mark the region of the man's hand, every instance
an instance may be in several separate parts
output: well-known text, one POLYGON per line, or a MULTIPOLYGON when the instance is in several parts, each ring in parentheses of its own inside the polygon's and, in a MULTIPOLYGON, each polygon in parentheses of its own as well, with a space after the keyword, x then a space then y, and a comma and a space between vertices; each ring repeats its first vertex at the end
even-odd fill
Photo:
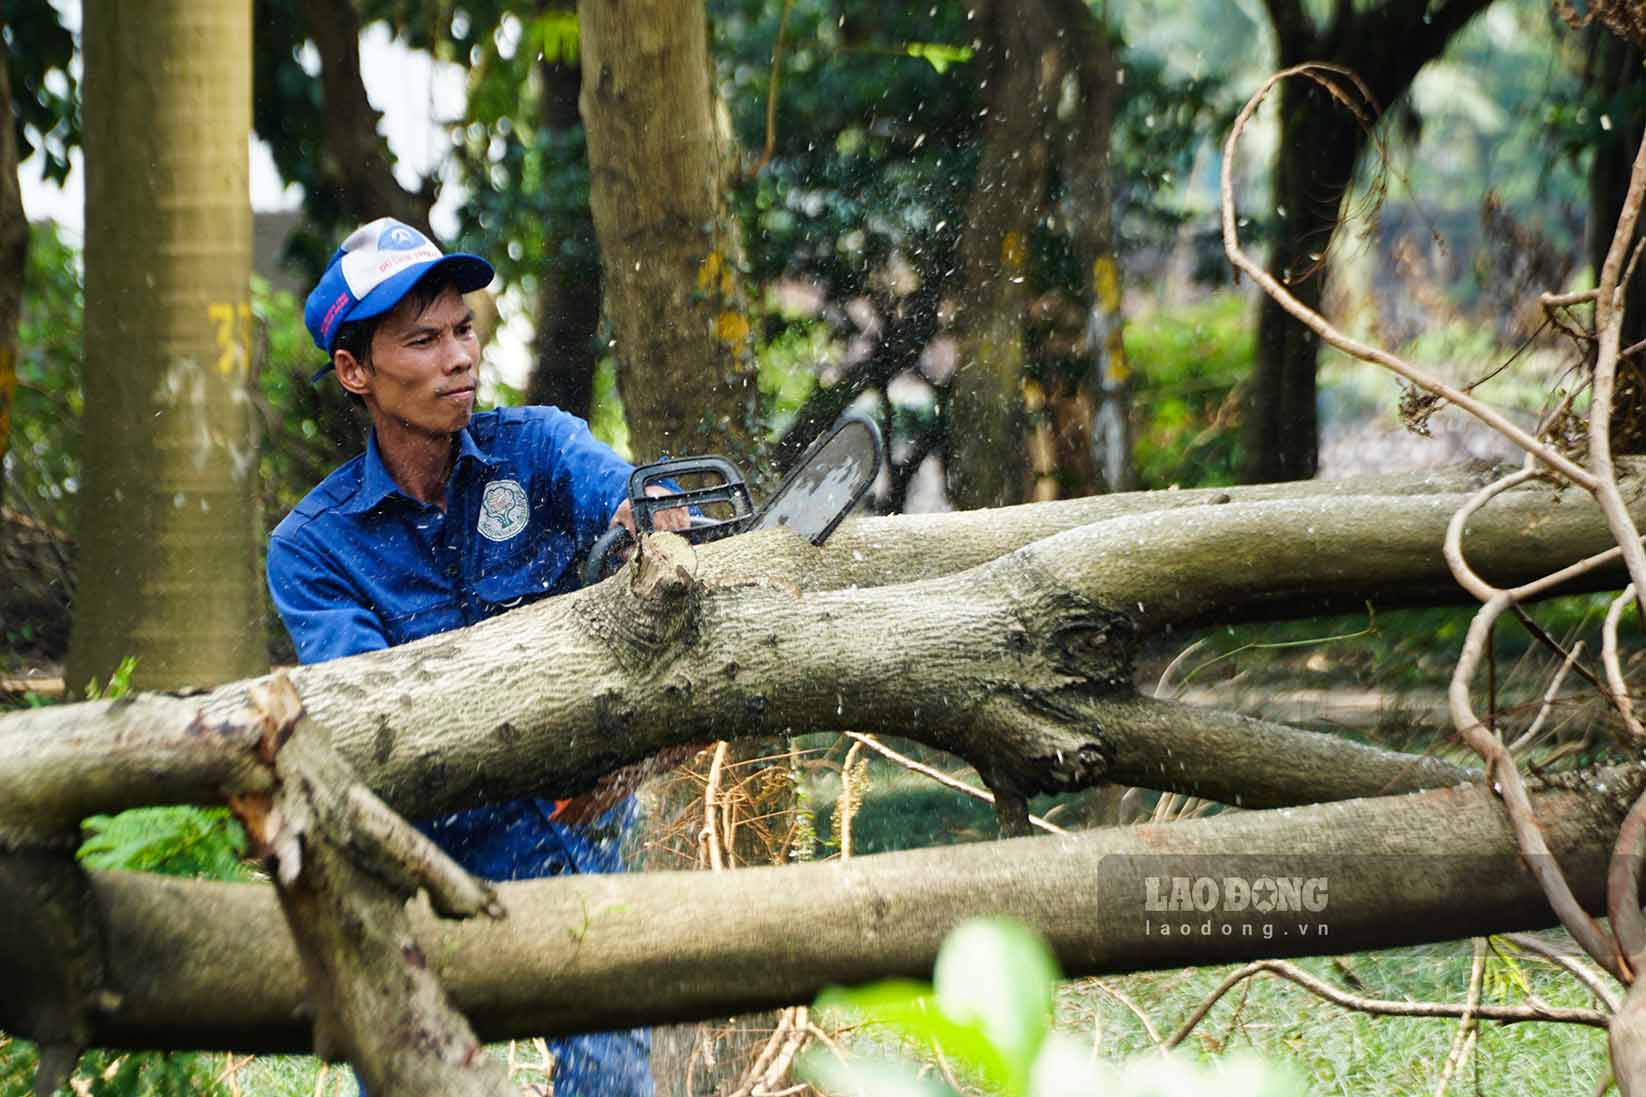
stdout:
MULTIPOLYGON (((653 521, 655 530, 681 531, 690 527, 690 513, 686 508, 680 507, 654 512, 653 521)), ((631 535, 638 536, 633 517, 631 500, 625 498, 614 514, 609 524, 612 527, 622 526, 628 530, 631 535)), ((646 489, 648 497, 662 497, 673 493, 661 487, 650 486, 646 489)))

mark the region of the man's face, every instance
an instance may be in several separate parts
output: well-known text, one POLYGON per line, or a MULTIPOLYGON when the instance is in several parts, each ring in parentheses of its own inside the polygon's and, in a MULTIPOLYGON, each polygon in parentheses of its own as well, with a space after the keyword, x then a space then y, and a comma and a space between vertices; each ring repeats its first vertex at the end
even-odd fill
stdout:
POLYGON ((418 314, 410 301, 401 302, 377 327, 371 344, 370 369, 344 351, 337 354, 338 377, 345 388, 361 396, 379 427, 397 427, 416 434, 449 435, 467 425, 474 406, 480 350, 471 312, 456 289, 448 287, 418 314))

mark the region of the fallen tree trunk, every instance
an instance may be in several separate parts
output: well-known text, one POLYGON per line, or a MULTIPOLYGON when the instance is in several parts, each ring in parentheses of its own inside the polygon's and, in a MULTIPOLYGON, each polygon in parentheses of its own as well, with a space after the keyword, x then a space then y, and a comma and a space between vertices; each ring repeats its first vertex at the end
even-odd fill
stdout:
MULTIPOLYGON (((460 923, 437 921, 424 909, 413 919, 424 955, 484 1040, 706 1018, 809 1000, 824 985, 893 976, 926 976, 945 933, 978 914, 1009 914, 1047 936, 1069 976, 1380 948, 1547 926, 1555 921, 1533 875, 1521 864, 1501 808, 1483 786, 1140 827, 854 858, 850 862, 704 873, 563 878, 499 886, 506 919, 460 923), (1213 880, 1227 902, 1226 880, 1324 880, 1297 893, 1319 909, 1172 912, 1150 909, 1152 899, 1170 904, 1173 878, 1213 880)), ((98 1014, 91 1039, 106 1046, 298 1051, 309 1047, 301 969, 270 887, 196 882, 126 873, 92 873, 91 888, 108 940, 108 985, 119 1005, 98 1014)), ((1610 772, 1542 791, 1535 800, 1552 846, 1584 900, 1598 908, 1613 835, 1641 780, 1638 771, 1610 772)))
MULTIPOLYGON (((1303 612, 1372 597, 1411 602, 1449 588, 1441 534, 1477 479, 1449 475, 1354 491, 1320 484, 1191 498, 1190 493, 858 524, 819 552, 779 533, 694 550, 669 534, 645 539, 635 561, 611 582, 456 633, 294 672, 306 709, 335 746, 339 764, 400 812, 421 814, 524 792, 577 792, 614 768, 680 743, 790 731, 854 729, 913 737, 968 759, 996 791, 1006 822, 1025 821, 1026 794, 1117 780, 1257 806, 1375 795, 1466 782, 1473 771, 1137 696, 1130 659, 1140 635, 1200 621, 1303 612), (881 555, 901 560, 919 581, 865 588, 881 555)), ((1474 784, 1429 799, 1376 800, 1180 829, 1112 833, 1089 844, 1015 847, 944 868, 954 851, 924 853, 886 868, 821 868, 777 882, 748 874, 558 881, 511 890, 507 927, 443 928, 421 951, 437 969, 484 951, 487 970, 569 979, 591 962, 590 934, 616 934, 591 983, 626 988, 628 997, 609 1007, 582 993, 550 1013, 514 999, 464 998, 456 967, 447 982, 484 1032, 554 1030, 713 1014, 803 997, 838 970, 823 955, 882 955, 852 977, 925 968, 951 913, 1012 912, 1049 932, 1074 972, 1367 947, 1545 921, 1488 796, 1474 784), (1139 906, 1103 883, 1094 858, 1264 851, 1322 850, 1348 893, 1348 932, 1307 944, 1148 943, 1114 919, 1139 906), (1410 866, 1348 857, 1355 850, 1407 855, 1441 849, 1464 859, 1409 880, 1410 866), (675 918, 696 935, 680 956, 658 951, 655 929, 675 918), (813 932, 829 903, 854 911, 846 939, 813 932), (1453 845, 1451 810, 1478 815, 1474 844, 1453 845), (755 919, 722 962, 723 927, 755 919), (643 987, 664 987, 662 1012, 636 1005, 643 987), (1083 888, 1098 887, 1096 928, 1083 888), (815 956, 796 936, 832 942, 815 956), (1063 862, 1087 875, 1058 877, 1063 862)), ((0 1023, 68 1049, 93 1041, 178 1045, 163 1029, 173 991, 152 991, 175 971, 248 985, 262 980, 242 953, 227 961, 206 923, 222 924, 267 948, 286 936, 261 924, 253 892, 80 874, 67 855, 83 815, 147 803, 258 799, 271 787, 244 681, 195 697, 153 696, 14 714, 0 724, 0 973, 26 989, 0 1023), (141 913, 148 896, 174 903, 158 926, 141 913), (168 970, 144 976, 131 957, 168 970), (207 947, 175 954, 196 933, 207 947)), ((1505 494, 1470 521, 1470 558, 1506 582, 1608 547, 1608 529, 1585 498, 1534 486, 1505 494)), ((1623 810, 1604 793, 1551 800, 1551 842, 1582 856, 1574 878, 1599 879, 1595 857, 1623 810)), ((288 1002, 252 1028, 295 1032, 288 1002)), ((199 1009, 220 1011, 222 982, 199 1009)))
MULTIPOLYGON (((471 629, 293 672, 307 708, 362 779, 398 810, 422 814, 529 791, 576 793, 605 773, 675 744, 764 734, 847 728, 911 737, 967 758, 999 792, 1065 791, 1106 779, 1228 799, 1244 784, 1243 802, 1256 806, 1403 790, 1459 780, 1462 771, 1337 747, 1328 763, 1292 777, 1269 759, 1321 753, 1315 738, 1274 729, 1257 755, 1235 749, 1252 730, 1181 706, 1166 712, 1134 695, 1130 659, 1139 635, 1215 617, 1224 620, 1440 590, 1452 582, 1439 549, 1446 521, 1465 496, 1453 490, 1393 495, 1345 495, 1316 488, 1297 497, 1195 505, 1113 518, 1022 543, 1092 509, 1057 503, 934 521, 902 519, 850 529, 821 552, 781 533, 743 538, 695 552, 659 537, 641 563, 599 587, 532 606, 471 629), (964 561, 1007 527, 1022 547, 965 571, 888 587, 832 589, 896 536, 931 546, 930 572, 964 561), (1314 788, 1325 772, 1335 773, 1336 793, 1314 788), (1226 765, 1241 755, 1255 763, 1236 773, 1226 765)), ((144 800, 94 799, 105 786, 47 759, 104 757, 112 778, 144 783, 147 803, 196 798, 210 776, 166 796, 167 770, 122 752, 111 713, 184 727, 203 709, 209 726, 245 704, 244 681, 197 699, 54 708, 0 719, 0 801, 31 805, 0 815, 0 827, 32 813, 55 814, 54 825, 144 800)), ((1583 497, 1534 486, 1506 495, 1472 522, 1471 559, 1506 581, 1607 547, 1610 534, 1583 497)))

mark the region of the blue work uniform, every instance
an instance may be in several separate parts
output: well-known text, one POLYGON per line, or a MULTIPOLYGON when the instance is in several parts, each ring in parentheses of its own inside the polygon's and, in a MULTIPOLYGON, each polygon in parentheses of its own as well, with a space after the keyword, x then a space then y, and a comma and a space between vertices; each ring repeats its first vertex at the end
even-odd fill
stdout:
MULTIPOLYGON (((488 619, 510 608, 577 587, 576 561, 602 532, 625 497, 631 466, 591 435, 584 421, 551 407, 522 407, 479 413, 456 436, 457 453, 442 508, 406 496, 385 469, 373 434, 365 453, 343 464, 303 499, 273 532, 268 553, 268 578, 273 600, 303 663, 314 663, 400 644, 488 619)), ((525 879, 566 873, 622 871, 618 840, 635 813, 631 797, 586 827, 556 822, 552 801, 527 798, 453 813, 417 824, 471 873, 493 881, 525 879)), ((554 1040, 556 1094, 650 1097, 649 1031, 641 1029, 554 1040)))

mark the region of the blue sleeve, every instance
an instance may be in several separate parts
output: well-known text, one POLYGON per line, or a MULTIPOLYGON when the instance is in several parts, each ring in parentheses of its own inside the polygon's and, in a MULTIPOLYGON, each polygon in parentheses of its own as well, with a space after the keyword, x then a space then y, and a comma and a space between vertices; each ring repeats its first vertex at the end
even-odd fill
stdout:
POLYGON ((628 479, 633 467, 608 446, 595 438, 583 420, 557 409, 544 409, 547 414, 542 422, 544 437, 542 443, 552 476, 552 491, 555 505, 566 518, 582 551, 586 550, 607 528, 614 513, 627 496, 628 479))
POLYGON ((300 663, 310 664, 388 647, 389 641, 379 617, 347 580, 328 565, 326 558, 292 538, 277 535, 269 543, 267 574, 272 600, 293 642, 300 663))

